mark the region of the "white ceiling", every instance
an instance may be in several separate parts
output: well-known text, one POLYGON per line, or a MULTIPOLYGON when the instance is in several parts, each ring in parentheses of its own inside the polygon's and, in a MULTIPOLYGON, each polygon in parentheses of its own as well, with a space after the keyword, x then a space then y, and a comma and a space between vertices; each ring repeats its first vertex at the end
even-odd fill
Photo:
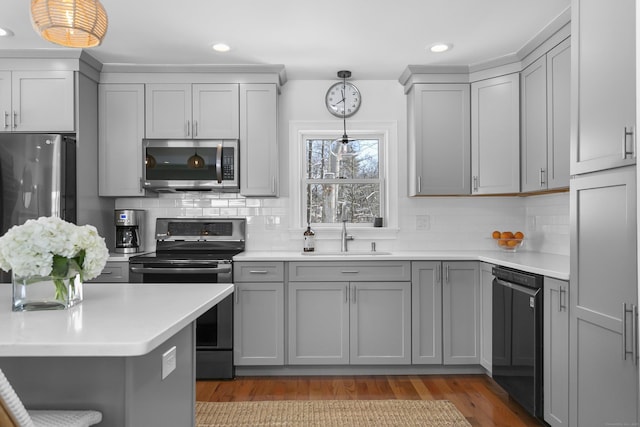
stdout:
MULTIPOLYGON (((354 79, 397 79, 409 64, 432 65, 472 65, 515 53, 570 5, 570 0, 253 0, 101 0, 109 17, 109 28, 103 44, 90 50, 91 55, 103 63, 158 64, 284 64, 288 79, 335 79, 337 70, 348 69, 352 71, 354 79), (436 42, 454 43, 451 51, 438 55, 428 52, 427 47, 436 42), (225 42, 233 48, 225 54, 215 52, 210 48, 214 42, 225 42)), ((54 49, 60 47, 40 39, 31 26, 28 0, 3 0, 0 27, 8 28, 16 34, 12 37, 0 37, 0 49, 54 49)))

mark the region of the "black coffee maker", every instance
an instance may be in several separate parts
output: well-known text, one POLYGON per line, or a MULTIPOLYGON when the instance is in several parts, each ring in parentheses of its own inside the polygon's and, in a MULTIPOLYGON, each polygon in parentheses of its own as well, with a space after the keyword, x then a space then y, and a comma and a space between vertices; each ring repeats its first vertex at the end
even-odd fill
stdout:
POLYGON ((127 254, 132 253, 142 252, 143 248, 144 231, 144 210, 128 209, 119 209, 114 211, 114 221, 116 229, 115 250, 116 253, 123 253, 127 254))

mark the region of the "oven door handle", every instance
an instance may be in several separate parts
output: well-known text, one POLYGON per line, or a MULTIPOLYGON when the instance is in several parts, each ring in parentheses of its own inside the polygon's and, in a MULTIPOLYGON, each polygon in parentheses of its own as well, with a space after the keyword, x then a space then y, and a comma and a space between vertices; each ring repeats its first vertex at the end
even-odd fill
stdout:
POLYGON ((202 267, 177 267, 173 268, 161 267, 141 267, 131 266, 130 271, 134 273, 160 273, 167 274, 184 273, 188 274, 217 273, 231 273, 233 267, 229 266, 212 268, 202 267))
POLYGON ((532 297, 537 295, 540 291, 540 289, 534 289, 513 283, 504 281, 498 278, 494 278, 494 282, 502 286, 507 287, 519 292, 524 293, 532 297))

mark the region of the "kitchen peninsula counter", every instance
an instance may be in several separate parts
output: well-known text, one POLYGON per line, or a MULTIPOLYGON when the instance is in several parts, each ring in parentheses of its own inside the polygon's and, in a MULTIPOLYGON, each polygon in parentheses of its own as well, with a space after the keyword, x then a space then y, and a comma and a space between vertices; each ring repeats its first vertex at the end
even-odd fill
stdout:
POLYGON ((96 409, 103 413, 102 426, 193 425, 195 397, 195 319, 234 291, 234 284, 152 284, 88 283, 84 286, 84 302, 67 310, 20 312, 11 312, 11 284, 0 284, 0 365, 27 408, 96 409), (175 369, 163 368, 163 364, 174 365, 175 369))
POLYGON ((570 261, 569 256, 545 253, 521 251, 517 252, 495 251, 400 251, 384 252, 374 255, 365 252, 351 253, 347 255, 332 252, 325 254, 321 251, 311 255, 292 251, 246 251, 235 256, 233 261, 361 261, 365 260, 374 261, 388 260, 393 261, 480 261, 512 268, 562 280, 569 280, 569 271, 570 261))

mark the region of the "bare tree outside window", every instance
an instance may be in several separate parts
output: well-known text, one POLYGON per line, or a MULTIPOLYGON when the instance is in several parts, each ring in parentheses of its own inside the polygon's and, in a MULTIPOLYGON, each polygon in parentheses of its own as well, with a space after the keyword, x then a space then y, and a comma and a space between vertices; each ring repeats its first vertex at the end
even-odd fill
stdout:
POLYGON ((356 140, 346 144, 328 139, 305 139, 305 154, 306 170, 304 181, 306 192, 306 221, 313 223, 337 223, 343 220, 353 223, 372 223, 374 217, 381 217, 381 191, 383 187, 379 167, 381 144, 379 139, 372 138, 356 140))

